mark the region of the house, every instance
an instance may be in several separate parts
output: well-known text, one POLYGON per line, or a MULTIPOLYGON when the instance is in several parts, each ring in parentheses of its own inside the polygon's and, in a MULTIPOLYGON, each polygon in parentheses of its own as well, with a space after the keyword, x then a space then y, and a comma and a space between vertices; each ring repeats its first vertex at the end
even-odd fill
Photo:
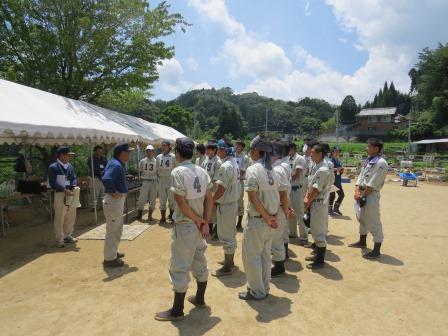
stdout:
POLYGON ((427 139, 418 141, 411 143, 411 151, 413 152, 424 153, 447 152, 448 152, 448 138, 444 138, 446 139, 427 139))
POLYGON ((393 130, 406 129, 408 125, 406 117, 399 115, 395 106, 390 108, 374 108, 362 109, 356 116, 356 123, 351 130, 353 135, 359 138, 376 137, 385 137, 393 130))

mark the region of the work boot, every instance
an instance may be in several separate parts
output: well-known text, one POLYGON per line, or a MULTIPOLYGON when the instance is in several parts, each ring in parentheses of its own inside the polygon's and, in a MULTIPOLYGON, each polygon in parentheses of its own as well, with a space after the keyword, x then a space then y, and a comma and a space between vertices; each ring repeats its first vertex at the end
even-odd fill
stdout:
POLYGON ((340 211, 340 205, 342 204, 338 203, 335 203, 334 205, 333 212, 338 215, 342 215, 342 213, 340 211))
POLYGON ((354 243, 353 243, 347 246, 354 248, 365 248, 366 246, 366 241, 367 235, 360 235, 360 238, 358 242, 354 243))
POLYGON ((175 321, 182 320, 184 317, 184 311, 183 313, 184 305, 184 301, 186 293, 181 293, 175 292, 174 302, 173 303, 173 307, 170 309, 166 311, 160 312, 155 315, 155 319, 159 321, 175 321))
POLYGON ((169 214, 168 218, 172 223, 173 221, 173 216, 174 212, 171 208, 169 214))
POLYGON ((143 210, 138 210, 138 214, 137 218, 138 220, 142 220, 143 210))
POLYGON ((203 282, 201 282, 197 281, 197 290, 196 295, 194 295, 190 296, 186 299, 195 306, 199 308, 206 308, 208 307, 205 302, 204 298, 207 285, 207 281, 203 282))
POLYGON ((217 270, 212 272, 212 276, 219 277, 232 274, 234 269, 234 254, 225 254, 224 264, 221 268, 217 270))
POLYGON ((284 243, 285 251, 285 261, 289 259, 289 256, 288 243, 284 243))
POLYGON ((161 215, 160 224, 164 224, 168 223, 166 221, 166 210, 161 210, 160 213, 161 211, 161 215))
POLYGON ((154 221, 154 220, 153 216, 152 218, 153 210, 150 209, 148 212, 148 221, 150 222, 154 221))
POLYGON ((375 259, 380 257, 381 256, 380 252, 381 246, 382 243, 374 243, 374 248, 372 251, 367 253, 363 255, 364 258, 369 259, 375 259))
POLYGON ((124 265, 124 261, 119 258, 117 253, 117 258, 113 260, 104 260, 103 262, 103 266, 105 267, 109 267, 111 268, 116 267, 120 267, 124 265))
POLYGON ((277 277, 285 273, 284 261, 275 261, 274 263, 274 267, 271 268, 271 277, 277 277))
POLYGON ((237 223, 236 228, 238 232, 242 232, 243 230, 242 226, 242 222, 243 216, 238 216, 238 220, 237 223))
POLYGON ((316 255, 312 263, 308 265, 307 266, 308 269, 315 269, 323 267, 325 264, 324 259, 325 257, 326 247, 316 247, 316 255))

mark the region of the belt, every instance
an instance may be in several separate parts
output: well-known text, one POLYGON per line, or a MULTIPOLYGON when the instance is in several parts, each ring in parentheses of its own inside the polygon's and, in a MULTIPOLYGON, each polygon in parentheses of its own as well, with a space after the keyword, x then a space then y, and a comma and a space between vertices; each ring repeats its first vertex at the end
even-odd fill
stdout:
POLYGON ((291 186, 292 190, 297 190, 302 188, 302 186, 292 186, 292 188, 291 186))
POLYGON ((151 179, 142 179, 142 181, 154 181, 157 179, 155 178, 151 179))
POLYGON ((318 203, 323 202, 326 200, 324 199, 316 199, 312 202, 317 202, 318 203))
MULTIPOLYGON (((251 218, 262 218, 262 216, 260 215, 256 216, 248 216, 251 218)), ((269 216, 275 216, 278 214, 269 214, 269 216)))

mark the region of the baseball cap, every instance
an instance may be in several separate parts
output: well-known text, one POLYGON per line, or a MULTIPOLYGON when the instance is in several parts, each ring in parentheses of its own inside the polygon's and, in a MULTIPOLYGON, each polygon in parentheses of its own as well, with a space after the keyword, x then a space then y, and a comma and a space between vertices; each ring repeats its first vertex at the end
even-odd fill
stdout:
POLYGON ((154 147, 152 145, 148 145, 146 148, 146 150, 154 150, 154 147))
POLYGON ((60 146, 57 150, 57 155, 61 154, 65 154, 74 155, 76 154, 70 150, 70 147, 64 146, 60 146))
POLYGON ((253 149, 257 149, 261 151, 268 152, 268 153, 272 152, 272 146, 270 142, 263 136, 258 135, 251 141, 250 148, 253 149))
POLYGON ((217 148, 217 144, 216 140, 210 140, 207 142, 207 146, 205 147, 210 148, 214 149, 217 148))
POLYGON ((134 148, 130 148, 128 143, 120 143, 115 146, 113 151, 114 155, 117 155, 121 153, 122 152, 129 152, 133 150, 134 150, 134 148))
POLYGON ((178 147, 186 149, 193 150, 195 145, 194 142, 191 138, 185 137, 181 137, 183 138, 177 138, 176 141, 176 147, 178 147))
POLYGON ((170 146, 171 145, 170 141, 164 140, 160 143, 163 145, 167 145, 170 146))

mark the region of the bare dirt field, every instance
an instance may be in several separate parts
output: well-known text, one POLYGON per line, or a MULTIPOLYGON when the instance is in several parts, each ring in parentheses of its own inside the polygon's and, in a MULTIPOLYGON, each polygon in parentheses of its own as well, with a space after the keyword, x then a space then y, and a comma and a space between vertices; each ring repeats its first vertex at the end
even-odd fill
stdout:
MULTIPOLYGON (((51 223, 36 224, 31 216, 25 217, 9 230, 6 237, 0 237, 0 335, 206 335, 448 335, 448 187, 428 184, 405 188, 396 183, 387 183, 383 189, 381 203, 385 238, 382 258, 378 261, 363 260, 360 250, 348 248, 348 244, 358 239, 358 229, 353 208, 353 183, 345 186, 347 196, 342 208, 344 217, 330 220, 329 229, 330 233, 326 268, 315 272, 305 269, 305 258, 311 250, 298 246, 294 240, 290 245, 292 259, 287 262, 287 275, 272 280, 271 292, 267 300, 250 303, 239 300, 236 294, 245 289, 245 277, 241 259, 241 244, 242 233, 238 233, 239 244, 236 259, 239 270, 234 275, 219 279, 210 277, 206 300, 212 309, 200 310, 185 302, 186 320, 174 323, 158 322, 153 319, 155 312, 169 308, 172 302, 172 292, 168 277, 170 228, 154 225, 135 240, 122 242, 120 250, 126 253, 126 267, 105 272, 102 266, 103 241, 79 241, 76 246, 58 249, 53 246, 51 223)), ((210 269, 215 269, 223 254, 221 246, 212 242, 207 251, 210 269)), ((91 228, 86 225, 92 219, 92 213, 82 210, 78 214, 77 235, 91 228)), ((196 286, 193 280, 188 293, 194 293, 196 286)), ((369 235, 368 244, 371 248, 373 244, 369 235)))

